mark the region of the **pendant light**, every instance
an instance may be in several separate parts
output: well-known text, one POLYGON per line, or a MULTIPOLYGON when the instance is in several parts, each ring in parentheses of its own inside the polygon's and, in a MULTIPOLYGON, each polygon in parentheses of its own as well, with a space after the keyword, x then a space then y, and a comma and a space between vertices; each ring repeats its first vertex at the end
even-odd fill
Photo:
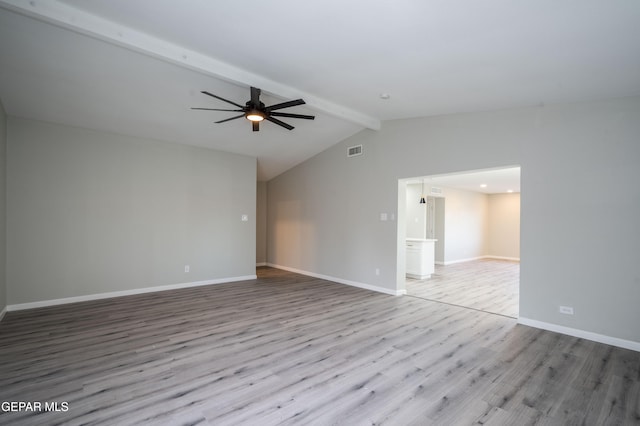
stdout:
POLYGON ((422 194, 420 199, 419 204, 425 204, 426 202, 424 194, 424 178, 422 181, 422 194))

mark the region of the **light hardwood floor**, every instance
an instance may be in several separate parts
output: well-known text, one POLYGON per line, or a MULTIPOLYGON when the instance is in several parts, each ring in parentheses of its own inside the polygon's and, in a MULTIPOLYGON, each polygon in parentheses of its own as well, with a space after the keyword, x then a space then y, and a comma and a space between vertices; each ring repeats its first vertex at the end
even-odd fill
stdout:
POLYGON ((423 280, 407 279, 406 288, 408 295, 441 302, 517 318, 519 310, 519 262, 489 259, 478 260, 444 266, 440 265, 435 265, 435 272, 430 279, 423 280))
POLYGON ((0 323, 0 401, 65 401, 70 405, 66 413, 0 413, 0 424, 82 424, 137 425, 144 424, 283 425, 461 425, 482 424, 505 425, 640 425, 640 353, 515 324, 515 319, 413 297, 394 297, 268 268, 260 268, 258 280, 140 295, 11 313, 0 323))

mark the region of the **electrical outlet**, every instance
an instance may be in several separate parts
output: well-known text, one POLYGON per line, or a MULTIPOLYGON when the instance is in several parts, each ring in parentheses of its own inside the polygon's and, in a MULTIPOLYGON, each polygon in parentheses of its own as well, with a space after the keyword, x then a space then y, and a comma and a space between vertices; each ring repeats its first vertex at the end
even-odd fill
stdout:
POLYGON ((573 307, 563 306, 559 306, 559 312, 562 314, 571 315, 575 314, 574 313, 573 307))
POLYGON ((184 267, 184 271, 185 273, 189 273, 190 271, 190 267, 189 265, 185 265, 184 267))
POLYGON ((375 275, 378 276, 380 275, 380 270, 381 269, 377 268, 375 270, 375 275))
POLYGON ((245 222, 248 221, 248 215, 244 214, 242 215, 241 216, 241 221, 245 222))

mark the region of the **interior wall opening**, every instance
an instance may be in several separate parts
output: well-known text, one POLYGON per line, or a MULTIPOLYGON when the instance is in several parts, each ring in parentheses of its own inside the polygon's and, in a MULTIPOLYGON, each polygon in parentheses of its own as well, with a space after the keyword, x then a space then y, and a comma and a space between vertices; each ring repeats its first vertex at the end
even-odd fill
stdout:
POLYGON ((512 166, 497 169, 479 170, 445 175, 423 176, 398 180, 398 252, 397 289, 410 296, 516 318, 519 314, 520 248, 520 166, 512 166))

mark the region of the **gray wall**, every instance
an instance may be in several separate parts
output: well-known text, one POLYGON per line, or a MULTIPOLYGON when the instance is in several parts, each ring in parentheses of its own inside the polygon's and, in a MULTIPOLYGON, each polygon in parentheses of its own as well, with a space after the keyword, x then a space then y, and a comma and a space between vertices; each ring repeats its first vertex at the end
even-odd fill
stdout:
POLYGON ((164 285, 204 281, 255 274, 256 158, 192 147, 8 117, 7 238, 7 278, 8 304, 14 304, 164 285), (248 214, 249 221, 241 222, 241 214, 248 214), (184 273, 184 265, 190 265, 190 273, 184 273))
POLYGON ((442 188, 442 193, 445 199, 446 206, 444 224, 445 231, 444 252, 444 262, 446 263, 477 258, 486 255, 489 237, 488 226, 488 203, 487 194, 451 188, 442 188))
POLYGON ((520 258, 520 193, 506 193, 504 194, 490 194, 488 197, 489 219, 489 230, 488 253, 491 256, 511 258, 516 259, 520 258))
POLYGON ((266 241, 267 235, 267 182, 257 182, 257 194, 256 217, 256 264, 264 264, 267 260, 266 251, 267 253, 267 245, 266 241))
POLYGON ((485 256, 505 257, 519 259, 520 255, 520 194, 488 194, 451 188, 441 188, 444 197, 439 200, 447 204, 447 208, 444 214, 444 228, 441 233, 445 235, 444 263, 450 263, 485 256))
POLYGON ((521 287, 520 313, 522 317, 640 342, 640 310, 636 307, 640 296, 640 185, 640 96, 603 101, 390 121, 384 123, 380 132, 364 130, 270 181, 268 205, 268 260, 272 263, 395 290, 398 236, 396 221, 379 221, 380 212, 398 212, 398 179, 403 178, 517 165, 521 165, 521 287), (345 147, 361 143, 365 155, 346 159, 345 147), (558 313, 558 305, 574 306, 575 316, 565 316, 558 313))
POLYGON ((0 99, 0 313, 4 310, 7 304, 6 277, 6 171, 7 125, 6 115, 0 99))

